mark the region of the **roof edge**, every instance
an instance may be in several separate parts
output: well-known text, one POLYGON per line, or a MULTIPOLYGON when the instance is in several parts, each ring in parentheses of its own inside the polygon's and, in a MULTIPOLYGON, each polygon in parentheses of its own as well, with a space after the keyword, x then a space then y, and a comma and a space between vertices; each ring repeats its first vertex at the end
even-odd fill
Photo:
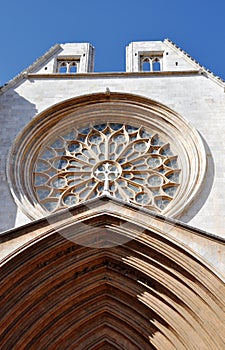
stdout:
POLYGON ((190 56, 187 52, 182 49, 171 40, 168 38, 167 38, 163 41, 172 48, 179 52, 191 63, 196 65, 196 69, 197 67, 201 72, 203 74, 207 77, 208 77, 213 81, 225 88, 225 81, 221 78, 218 76, 217 76, 211 71, 203 66, 196 60, 190 56))
POLYGON ((43 63, 48 59, 54 54, 58 52, 62 48, 60 44, 56 44, 53 46, 46 52, 41 56, 34 61, 31 65, 26 68, 20 73, 10 80, 6 84, 1 87, 0 88, 0 94, 1 94, 6 91, 10 88, 14 87, 17 84, 24 79, 26 79, 28 74, 33 72, 33 70, 43 63))
MULTIPOLYGON (((55 44, 55 45, 51 47, 48 51, 38 58, 29 66, 16 76, 0 87, 0 95, 2 94, 9 89, 13 87, 21 81, 28 78, 28 74, 32 74, 34 69, 39 65, 43 63, 54 54, 58 52, 61 48, 62 50, 61 44, 55 44)), ((180 53, 184 56, 186 60, 195 65, 198 70, 207 77, 208 77, 213 81, 225 89, 225 81, 221 78, 220 77, 215 75, 213 72, 201 65, 198 61, 193 58, 176 44, 171 40, 169 38, 165 38, 163 42, 171 47, 171 48, 180 53)))

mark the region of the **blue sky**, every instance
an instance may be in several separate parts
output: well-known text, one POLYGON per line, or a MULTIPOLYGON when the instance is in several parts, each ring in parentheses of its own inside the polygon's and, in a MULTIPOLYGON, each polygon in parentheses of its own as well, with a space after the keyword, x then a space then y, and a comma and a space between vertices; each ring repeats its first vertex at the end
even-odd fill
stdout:
POLYGON ((27 0, 9 0, 1 3, 0 19, 1 23, 0 85, 4 84, 14 77, 40 57, 51 47, 57 43, 74 42, 89 42, 96 47, 95 66, 95 71, 125 71, 125 46, 132 41, 162 40, 166 38, 170 39, 187 52, 204 66, 225 80, 225 0, 219 0, 191 0, 187 1, 179 0, 113 0, 109 1, 97 0, 41 0, 37 1, 27 0))

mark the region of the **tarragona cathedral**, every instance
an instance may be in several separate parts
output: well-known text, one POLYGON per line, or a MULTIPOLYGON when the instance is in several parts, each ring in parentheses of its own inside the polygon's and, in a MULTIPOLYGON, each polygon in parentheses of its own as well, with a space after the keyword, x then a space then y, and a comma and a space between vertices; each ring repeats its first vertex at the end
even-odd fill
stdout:
POLYGON ((1 267, 0 328, 1 350, 108 350, 174 350, 225 350, 225 195, 225 83, 169 40, 160 41, 132 42, 126 47, 126 68, 124 72, 94 72, 95 49, 90 43, 69 43, 56 45, 13 79, 0 88, 1 177, 0 250, 1 267))

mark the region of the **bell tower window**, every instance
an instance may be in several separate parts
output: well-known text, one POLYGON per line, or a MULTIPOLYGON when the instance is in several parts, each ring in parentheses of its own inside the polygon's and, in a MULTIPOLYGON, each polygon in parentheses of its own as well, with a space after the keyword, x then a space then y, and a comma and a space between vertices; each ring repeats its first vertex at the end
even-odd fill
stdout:
POLYGON ((151 52, 150 54, 142 55, 140 58, 140 70, 144 72, 151 72, 162 71, 162 61, 163 57, 162 54, 154 54, 154 56, 151 52))
POLYGON ((142 71, 147 72, 151 71, 151 62, 149 58, 144 58, 142 62, 142 71))
POLYGON ((160 71, 161 70, 161 66, 160 61, 157 57, 156 60, 155 58, 152 65, 153 67, 153 71, 160 71))
POLYGON ((58 67, 58 72, 63 74, 64 73, 68 72, 67 71, 67 66, 65 62, 62 62, 58 67))
POLYGON ((77 71, 77 62, 72 62, 71 64, 70 62, 69 69, 69 73, 76 73, 77 71))
POLYGON ((79 71, 79 67, 80 61, 81 60, 72 58, 62 59, 60 57, 60 61, 58 58, 57 63, 57 70, 56 68, 57 73, 66 74, 68 73, 73 74, 78 72, 79 71))

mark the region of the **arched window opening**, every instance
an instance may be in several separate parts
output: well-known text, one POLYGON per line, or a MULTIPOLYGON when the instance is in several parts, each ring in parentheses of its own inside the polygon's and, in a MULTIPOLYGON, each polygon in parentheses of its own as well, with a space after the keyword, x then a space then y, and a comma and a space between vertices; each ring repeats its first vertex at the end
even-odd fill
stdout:
POLYGON ((73 57, 74 58, 63 58, 59 60, 59 59, 57 60, 56 71, 58 73, 64 74, 69 73, 77 73, 79 69, 79 66, 80 60, 73 57))
POLYGON ((62 73, 66 73, 67 71, 67 64, 64 62, 60 64, 58 70, 58 72, 62 74, 62 73))
POLYGON ((74 62, 70 64, 69 69, 69 73, 77 73, 77 69, 78 71, 77 67, 78 69, 77 64, 78 63, 74 62))
POLYGON ((143 72, 147 72, 151 71, 151 63, 149 58, 145 58, 142 62, 142 70, 143 72))
POLYGON ((153 62, 153 71, 160 71, 161 70, 161 66, 160 61, 159 59, 155 59, 153 62))

